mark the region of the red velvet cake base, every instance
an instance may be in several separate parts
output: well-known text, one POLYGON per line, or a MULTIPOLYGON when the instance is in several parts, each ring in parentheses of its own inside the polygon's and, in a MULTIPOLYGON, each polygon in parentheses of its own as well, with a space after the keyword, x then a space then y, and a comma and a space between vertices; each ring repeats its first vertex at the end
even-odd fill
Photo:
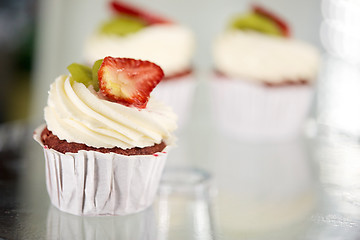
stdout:
POLYGON ((137 147, 129 149, 122 149, 118 147, 110 148, 97 148, 85 145, 85 144, 76 143, 72 142, 70 143, 64 140, 60 140, 59 138, 46 128, 41 132, 41 139, 44 145, 51 149, 53 149, 59 152, 64 153, 68 152, 75 153, 81 150, 92 151, 96 151, 104 153, 109 153, 111 152, 119 154, 128 156, 133 155, 151 155, 162 151, 167 145, 163 142, 159 143, 161 144, 156 144, 152 146, 141 148, 137 147))

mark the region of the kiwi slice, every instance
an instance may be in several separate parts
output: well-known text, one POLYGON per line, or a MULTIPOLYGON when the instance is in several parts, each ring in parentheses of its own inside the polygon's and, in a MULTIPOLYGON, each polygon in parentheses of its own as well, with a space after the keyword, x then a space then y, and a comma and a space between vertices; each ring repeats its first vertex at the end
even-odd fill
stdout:
POLYGON ((67 68, 69 71, 71 75, 71 80, 74 81, 81 83, 82 83, 87 87, 93 83, 92 72, 91 68, 87 66, 81 64, 75 63, 71 63, 67 68))
POLYGON ((104 23, 101 27, 100 29, 100 33, 105 34, 109 34, 113 35, 124 36, 128 34, 134 33, 140 30, 145 27, 145 23, 139 19, 134 18, 132 17, 124 16, 121 16, 114 18, 109 21, 104 23))
POLYGON ((235 17, 232 21, 230 25, 230 28, 234 29, 247 30, 251 30, 259 32, 266 34, 278 36, 282 36, 283 35, 281 30, 278 25, 269 19, 259 14, 255 13, 249 13, 247 14, 235 17))
POLYGON ((96 92, 97 91, 99 90, 98 71, 103 61, 103 59, 98 59, 100 60, 97 60, 94 64, 92 68, 92 84, 96 92))

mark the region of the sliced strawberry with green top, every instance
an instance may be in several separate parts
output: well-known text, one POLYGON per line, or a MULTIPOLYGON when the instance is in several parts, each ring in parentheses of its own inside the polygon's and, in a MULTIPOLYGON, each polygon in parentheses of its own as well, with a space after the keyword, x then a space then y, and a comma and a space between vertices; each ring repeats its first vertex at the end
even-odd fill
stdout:
POLYGON ((156 24, 171 23, 171 21, 169 20, 155 15, 144 11, 136 7, 129 4, 125 3, 122 1, 114 1, 110 2, 111 7, 118 13, 128 15, 139 18, 145 22, 149 25, 156 24))
POLYGON ((252 8, 253 12, 270 19, 275 23, 277 24, 277 25, 281 30, 283 35, 287 37, 291 36, 290 35, 290 29, 285 20, 281 19, 280 17, 266 9, 265 8, 258 5, 253 5, 252 8))
POLYGON ((139 108, 145 108, 151 92, 164 76, 162 69, 157 65, 151 62, 126 58, 121 58, 105 57, 98 72, 99 85, 102 93, 104 95, 110 100, 127 106, 139 108))

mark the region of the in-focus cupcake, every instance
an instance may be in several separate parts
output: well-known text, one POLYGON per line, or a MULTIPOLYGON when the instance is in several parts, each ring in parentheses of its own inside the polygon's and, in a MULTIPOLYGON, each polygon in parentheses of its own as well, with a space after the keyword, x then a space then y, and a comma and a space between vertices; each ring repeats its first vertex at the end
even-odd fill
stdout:
POLYGON ((86 62, 91 63, 99 59, 109 55, 116 57, 125 57, 146 60, 153 62, 160 66, 163 70, 165 75, 164 79, 154 91, 152 94, 157 96, 158 99, 162 100, 171 106, 179 117, 178 122, 179 127, 183 126, 189 117, 189 112, 192 102, 195 85, 195 78, 193 74, 192 57, 193 57, 195 41, 194 36, 191 30, 184 26, 136 7, 120 1, 116 1, 109 3, 114 13, 111 19, 101 25, 87 40, 85 44, 84 57, 86 62))
POLYGON ((216 72, 212 85, 212 89, 215 120, 222 132, 248 140, 265 140, 284 139, 297 136, 308 113, 312 97, 313 83, 316 78, 319 62, 319 54, 316 48, 307 43, 291 38, 289 28, 283 20, 261 7, 255 6, 250 13, 234 17, 228 29, 216 38, 213 48, 213 58, 216 72))
POLYGON ((47 105, 44 110, 46 125, 41 126, 34 132, 34 137, 44 149, 46 166, 46 178, 47 188, 52 204, 63 211, 78 215, 123 215, 138 212, 150 206, 154 199, 168 152, 173 140, 172 132, 176 129, 176 117, 172 110, 161 102, 150 96, 150 93, 163 77, 163 72, 160 67, 151 62, 124 58, 106 57, 94 63, 93 69, 86 66, 74 63, 68 66, 70 74, 58 77, 51 85, 47 105))

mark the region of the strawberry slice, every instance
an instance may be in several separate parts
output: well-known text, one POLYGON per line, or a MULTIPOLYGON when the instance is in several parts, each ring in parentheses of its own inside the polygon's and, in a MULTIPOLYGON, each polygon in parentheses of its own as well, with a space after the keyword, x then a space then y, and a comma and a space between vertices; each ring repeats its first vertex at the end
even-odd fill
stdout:
POLYGON ((110 100, 127 106, 131 106, 139 108, 145 108, 151 92, 158 83, 160 82, 164 75, 162 69, 157 65, 151 62, 126 58, 121 58, 105 57, 98 72, 99 86, 102 93, 104 95, 110 100))
POLYGON ((285 21, 279 17, 275 14, 262 7, 257 5, 253 5, 252 8, 253 12, 268 18, 278 25, 278 26, 285 37, 290 37, 290 29, 285 21))
POLYGON ((126 14, 131 16, 136 17, 142 20, 149 25, 158 24, 171 23, 171 21, 169 20, 146 12, 129 4, 124 3, 124 2, 117 1, 113 1, 109 3, 113 9, 118 13, 122 14, 126 14))

